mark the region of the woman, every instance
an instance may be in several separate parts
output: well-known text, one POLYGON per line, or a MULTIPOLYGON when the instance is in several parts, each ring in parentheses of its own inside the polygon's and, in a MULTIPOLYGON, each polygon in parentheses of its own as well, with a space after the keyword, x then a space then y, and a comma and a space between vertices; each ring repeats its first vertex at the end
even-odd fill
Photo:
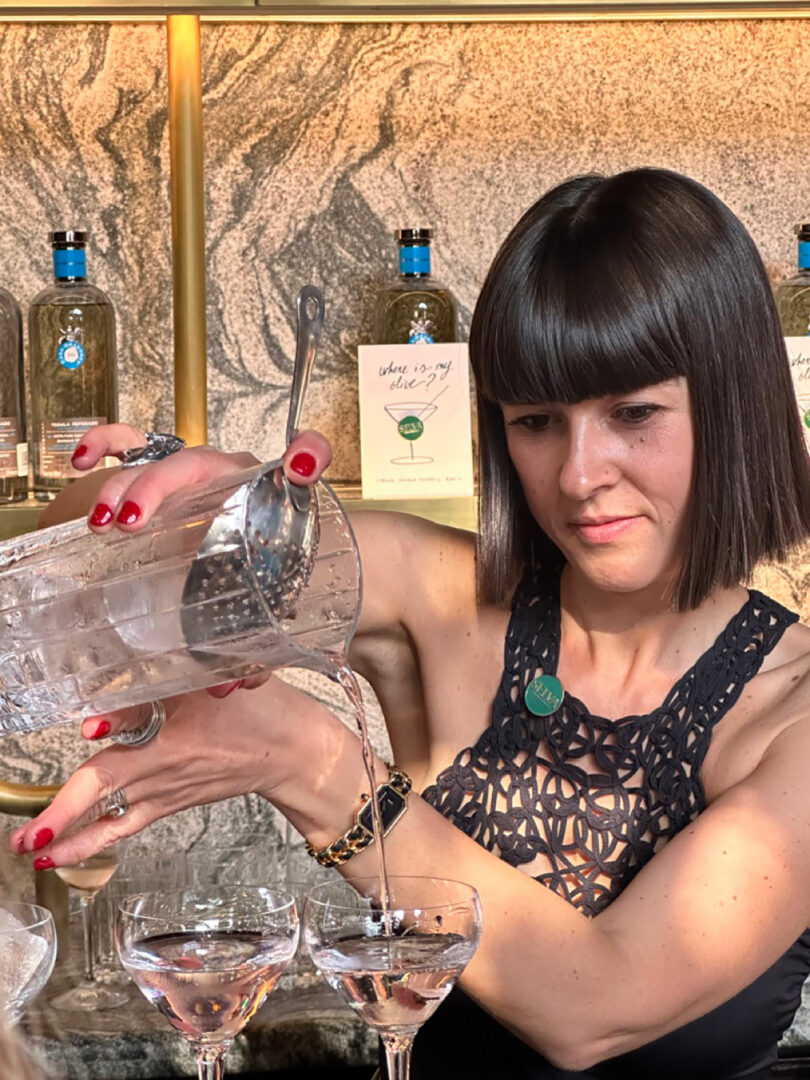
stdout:
MULTIPOLYGON (((556 187, 525 214, 499 251, 476 306, 470 341, 481 428, 481 532, 479 540, 402 515, 367 513, 354 520, 364 568, 364 608, 349 660, 372 683, 384 711, 396 760, 419 790, 385 841, 389 872, 443 876, 475 883, 483 900, 484 937, 456 992, 425 1027, 416 1042, 414 1076, 517 1077, 764 1077, 810 966, 810 796, 803 766, 810 749, 810 632, 780 605, 741 586, 759 559, 779 557, 810 533, 810 475, 775 310, 761 260, 741 224, 714 196, 692 181, 660 170, 637 170, 609 178, 583 176, 556 187)), ((74 774, 50 808, 11 838, 15 850, 38 853, 37 867, 71 861, 182 807, 253 790, 270 799, 320 852, 350 827, 365 784, 359 743, 324 707, 274 678, 252 693, 175 698, 161 736, 141 749, 107 748, 74 774), (75 830, 75 823, 118 787, 128 796, 128 813, 75 830)), ((211 450, 185 452, 144 470, 126 470, 105 482, 90 520, 99 529, 136 530, 171 489, 234 466, 211 450)), ((314 478, 326 462, 323 442, 307 434, 290 451, 287 469, 314 478)), ((86 435, 83 464, 132 445, 132 435, 114 427, 86 435)), ((139 725, 144 717, 137 711, 83 724, 86 737, 139 725)), ((367 848, 345 865, 352 874, 376 873, 375 852, 367 848)))

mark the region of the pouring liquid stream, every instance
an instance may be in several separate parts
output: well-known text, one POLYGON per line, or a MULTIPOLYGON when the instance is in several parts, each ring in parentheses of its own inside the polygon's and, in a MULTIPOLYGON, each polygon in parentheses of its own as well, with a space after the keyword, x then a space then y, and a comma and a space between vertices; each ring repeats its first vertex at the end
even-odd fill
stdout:
POLYGON ((355 674, 344 657, 330 659, 333 669, 333 676, 346 694, 357 724, 361 740, 363 762, 370 786, 373 829, 380 881, 380 896, 386 936, 391 936, 391 925, 389 909, 389 900, 390 890, 384 851, 383 831, 377 795, 377 782, 374 765, 374 755, 368 734, 366 716, 361 689, 355 674))

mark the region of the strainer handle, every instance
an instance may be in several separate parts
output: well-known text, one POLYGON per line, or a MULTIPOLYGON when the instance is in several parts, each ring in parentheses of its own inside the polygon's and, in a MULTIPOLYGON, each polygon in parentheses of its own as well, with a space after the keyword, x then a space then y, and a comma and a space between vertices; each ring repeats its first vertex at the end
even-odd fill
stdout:
POLYGON ((323 295, 319 289, 312 285, 306 285, 300 291, 297 302, 297 331, 296 352, 286 436, 286 442, 288 446, 298 433, 305 394, 309 382, 325 314, 325 303, 323 295))

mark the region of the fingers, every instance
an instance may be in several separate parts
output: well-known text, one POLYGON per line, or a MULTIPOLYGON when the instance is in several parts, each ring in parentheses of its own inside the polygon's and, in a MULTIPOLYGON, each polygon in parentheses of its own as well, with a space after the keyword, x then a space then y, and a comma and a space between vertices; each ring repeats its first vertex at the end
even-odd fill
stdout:
POLYGON ((161 461, 118 471, 99 490, 96 503, 88 518, 88 524, 95 533, 103 534, 115 527, 125 532, 137 531, 147 523, 164 500, 173 493, 190 485, 210 481, 239 471, 256 464, 256 459, 250 454, 224 454, 210 447, 197 447, 173 454, 161 461))
POLYGON ((265 684, 272 674, 271 670, 266 670, 240 678, 239 680, 218 685, 207 689, 207 693, 216 698, 224 698, 230 695, 234 691, 240 689, 255 689, 265 684))
POLYGON ((94 741, 113 736, 124 731, 132 731, 144 725, 148 720, 151 714, 151 706, 148 702, 141 705, 119 710, 96 717, 87 718, 82 722, 81 729, 82 737, 89 741, 94 741))
POLYGON ((291 443, 284 455, 283 460, 285 474, 291 482, 301 485, 314 484, 332 460, 332 449, 327 439, 318 432, 308 430, 300 433, 291 443))
POLYGON ((11 834, 10 843, 12 850, 19 855, 34 854, 34 868, 38 870, 77 862, 121 839, 135 834, 153 821, 175 810, 167 799, 150 797, 156 774, 160 772, 162 752, 156 741, 137 751, 118 746, 108 747, 83 764, 62 786, 51 804, 29 823, 11 834), (107 804, 110 794, 119 789, 124 791, 128 806, 123 816, 115 817, 107 815, 107 804))
POLYGON ((209 687, 207 691, 210 695, 216 698, 225 698, 234 691, 243 687, 244 683, 244 679, 239 680, 217 685, 218 686, 209 687))
POLYGON ((143 431, 125 423, 115 423, 96 426, 87 431, 80 440, 73 455, 72 464, 75 469, 85 471, 91 469, 105 456, 119 457, 124 450, 145 446, 146 439, 143 431))
MULTIPOLYGON (((59 790, 52 803, 37 817, 22 828, 11 833, 11 848, 19 854, 27 852, 42 852, 41 858, 53 858, 55 849, 61 845, 63 837, 75 834, 87 824, 103 817, 106 797, 115 788, 113 766, 127 752, 122 748, 109 748, 78 768, 59 790)), ((109 819, 104 825, 111 825, 119 819, 109 819)))

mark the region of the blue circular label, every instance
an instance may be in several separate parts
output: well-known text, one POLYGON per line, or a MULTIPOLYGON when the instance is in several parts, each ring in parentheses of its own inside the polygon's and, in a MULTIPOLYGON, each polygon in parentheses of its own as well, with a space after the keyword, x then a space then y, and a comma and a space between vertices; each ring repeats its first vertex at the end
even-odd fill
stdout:
POLYGON ((532 680, 527 689, 524 696, 525 705, 531 713, 537 716, 546 716, 555 712, 562 704, 564 693, 560 680, 551 675, 542 675, 532 680))
POLYGON ((80 342, 73 340, 65 340, 59 346, 57 355, 60 365, 69 370, 76 370, 84 364, 86 357, 85 349, 80 342))

